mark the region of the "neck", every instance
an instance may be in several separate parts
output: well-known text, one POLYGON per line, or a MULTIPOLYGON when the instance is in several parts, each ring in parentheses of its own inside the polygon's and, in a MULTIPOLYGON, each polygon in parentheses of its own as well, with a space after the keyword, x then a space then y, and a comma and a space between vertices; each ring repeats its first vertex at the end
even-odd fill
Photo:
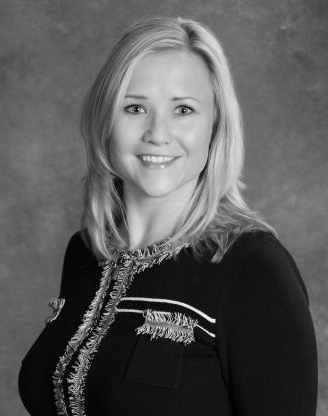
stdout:
POLYGON ((169 237, 174 233, 177 224, 180 216, 187 204, 192 194, 195 184, 191 182, 190 186, 186 186, 182 189, 171 193, 163 197, 150 197, 146 195, 137 194, 127 187, 124 187, 124 201, 126 212, 126 217, 128 228, 126 231, 126 238, 130 249, 144 248, 146 246, 169 237))

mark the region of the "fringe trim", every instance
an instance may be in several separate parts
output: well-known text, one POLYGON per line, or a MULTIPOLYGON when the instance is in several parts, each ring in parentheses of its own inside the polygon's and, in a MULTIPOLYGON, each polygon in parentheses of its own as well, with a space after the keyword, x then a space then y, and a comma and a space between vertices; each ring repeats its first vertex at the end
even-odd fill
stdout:
POLYGON ((84 339, 92 330, 96 324, 103 302, 105 296, 111 280, 112 275, 111 272, 113 264, 109 262, 103 267, 102 276, 100 282, 100 286, 93 300, 85 314, 84 313, 82 324, 79 326, 77 331, 71 339, 68 344, 63 355, 60 358, 53 375, 55 403, 58 411, 58 415, 63 416, 68 416, 65 400, 65 395, 63 387, 63 383, 65 371, 71 360, 74 354, 84 339))
POLYGON ((84 393, 86 377, 90 367, 94 355, 98 349, 102 339, 115 319, 116 307, 122 297, 133 280, 133 275, 135 271, 132 265, 132 269, 119 267, 116 282, 110 294, 110 299, 105 307, 100 320, 97 326, 86 343, 81 349, 75 363, 72 367, 72 371, 67 379, 68 385, 70 407, 73 415, 80 416, 85 416, 85 397, 84 393))
POLYGON ((184 343, 186 345, 195 341, 194 334, 194 327, 197 325, 198 321, 181 313, 162 312, 146 309, 143 314, 145 321, 143 325, 136 328, 137 334, 151 334, 151 340, 159 337, 168 338, 174 341, 184 343))
MULTIPOLYGON (((66 347, 64 355, 60 358, 53 376, 55 398, 55 402, 59 416, 69 416, 65 401, 65 394, 63 386, 63 382, 65 375, 65 370, 72 360, 73 356, 85 339, 92 333, 86 344, 82 347, 67 379, 69 396, 68 399, 69 405, 72 415, 77 416, 86 416, 85 409, 85 397, 84 393, 86 377, 92 362, 93 356, 97 351, 102 339, 106 334, 114 320, 118 304, 133 280, 135 275, 156 264, 160 264, 165 259, 172 257, 174 253, 170 250, 171 244, 165 244, 158 247, 154 245, 152 250, 136 250, 132 252, 122 252, 121 263, 118 267, 116 262, 109 261, 102 264, 103 270, 99 288, 92 302, 84 316, 82 323, 75 334, 71 339, 66 347), (99 315, 107 292, 112 279, 116 282, 109 296, 111 298, 106 305, 101 317, 99 315)), ((175 250, 176 254, 184 247, 189 245, 189 243, 184 243, 175 250)))
POLYGON ((47 324, 55 320, 58 316, 65 303, 65 299, 63 298, 52 298, 47 305, 51 307, 53 311, 52 315, 45 320, 45 324, 47 324))

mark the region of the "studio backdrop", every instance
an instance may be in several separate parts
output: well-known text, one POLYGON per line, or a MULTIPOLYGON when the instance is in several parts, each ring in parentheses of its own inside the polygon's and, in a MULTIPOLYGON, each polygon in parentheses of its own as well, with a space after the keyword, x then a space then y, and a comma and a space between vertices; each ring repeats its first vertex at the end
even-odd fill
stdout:
POLYGON ((191 0, 187 2, 170 0, 70 0, 0 0, 0 80, 1 246, 1 311, 0 414, 8 416, 26 416, 18 395, 17 380, 21 360, 44 326, 44 320, 52 313, 47 304, 52 297, 58 296, 64 252, 70 237, 79 228, 82 209, 82 180, 86 165, 83 142, 78 129, 81 101, 117 37, 133 21, 145 15, 182 16, 201 21, 210 27, 222 42, 230 64, 244 117, 246 156, 243 180, 247 186, 244 194, 251 208, 258 210, 279 233, 280 238, 295 258, 308 289, 310 306, 317 337, 319 361, 319 383, 318 416, 328 415, 328 308, 327 304, 328 240, 328 141, 327 92, 328 70, 328 3, 324 0, 191 0))

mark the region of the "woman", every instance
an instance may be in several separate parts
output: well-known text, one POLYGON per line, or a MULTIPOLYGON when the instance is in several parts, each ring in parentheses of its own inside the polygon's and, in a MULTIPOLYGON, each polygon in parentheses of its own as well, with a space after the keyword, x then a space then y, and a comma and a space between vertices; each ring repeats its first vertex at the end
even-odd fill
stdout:
POLYGON ((293 258, 279 240, 276 231, 247 206, 240 193, 244 186, 240 179, 244 153, 240 112, 226 58, 218 40, 206 26, 190 19, 155 17, 136 21, 115 45, 86 98, 82 114, 82 130, 86 145, 88 165, 85 181, 85 205, 81 230, 72 236, 65 255, 60 295, 50 303, 54 310, 44 330, 23 360, 19 378, 19 388, 22 401, 31 415, 159 415, 314 416, 316 411, 317 387, 317 350, 307 291, 293 258))

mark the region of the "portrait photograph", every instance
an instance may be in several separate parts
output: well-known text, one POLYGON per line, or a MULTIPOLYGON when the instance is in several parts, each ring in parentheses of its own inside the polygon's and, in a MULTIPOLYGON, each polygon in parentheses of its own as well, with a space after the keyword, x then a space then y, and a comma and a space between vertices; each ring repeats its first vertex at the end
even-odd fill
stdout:
POLYGON ((13 416, 324 416, 328 414, 328 4, 327 0, 230 0, 153 1, 81 0, 0 0, 1 82, 0 106, 1 226, 1 386, 0 415, 13 416))

